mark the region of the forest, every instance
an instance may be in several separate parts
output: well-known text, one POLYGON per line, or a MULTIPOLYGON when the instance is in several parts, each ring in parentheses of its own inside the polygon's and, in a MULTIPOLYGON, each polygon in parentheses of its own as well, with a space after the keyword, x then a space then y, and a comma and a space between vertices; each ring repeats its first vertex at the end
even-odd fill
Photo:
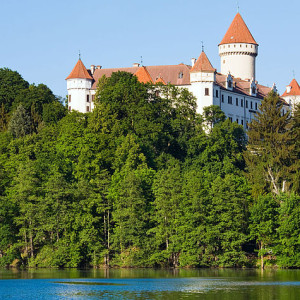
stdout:
POLYGON ((46 85, 29 84, 18 72, 4 68, 0 70, 0 267, 51 267, 55 268, 124 267, 271 267, 300 268, 300 107, 295 107, 293 113, 281 114, 282 102, 278 94, 271 92, 263 101, 246 134, 242 126, 230 121, 217 106, 206 107, 202 115, 196 113, 196 100, 187 90, 168 85, 140 83, 134 75, 118 71, 109 78, 103 77, 98 84, 94 111, 86 114, 67 110, 64 100, 56 97, 46 85))

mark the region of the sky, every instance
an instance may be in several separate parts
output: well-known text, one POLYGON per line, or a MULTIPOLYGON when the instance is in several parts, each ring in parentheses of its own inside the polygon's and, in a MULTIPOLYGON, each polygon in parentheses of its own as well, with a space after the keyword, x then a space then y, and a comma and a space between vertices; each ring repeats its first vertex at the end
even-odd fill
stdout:
POLYGON ((65 97, 67 93, 65 78, 70 74, 78 59, 79 50, 83 62, 88 69, 91 64, 100 65, 104 68, 129 67, 134 63, 143 61, 143 65, 191 64, 191 57, 198 58, 201 52, 201 41, 203 41, 205 51, 213 66, 220 72, 220 58, 218 54, 218 46, 230 25, 239 7, 239 11, 259 46, 259 52, 256 61, 256 78, 260 84, 271 86, 275 82, 281 95, 294 76, 300 84, 300 40, 299 36, 300 22, 300 0, 273 1, 269 0, 225 0, 147 0, 91 0, 87 1, 71 0, 0 0, 1 9, 0 14, 0 68, 8 68, 18 72, 30 83, 45 84, 58 96, 65 97))

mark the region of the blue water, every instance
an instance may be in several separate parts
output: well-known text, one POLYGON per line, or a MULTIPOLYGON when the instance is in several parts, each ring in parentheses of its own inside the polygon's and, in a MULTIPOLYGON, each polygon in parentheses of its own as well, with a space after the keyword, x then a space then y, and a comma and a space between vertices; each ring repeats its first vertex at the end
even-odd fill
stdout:
POLYGON ((261 273, 260 271, 213 271, 209 270, 173 272, 150 270, 107 271, 81 271, 39 270, 37 271, 25 271, 21 272, 13 271, 0 271, 0 299, 206 299, 223 300, 248 299, 246 300, 300 299, 300 271, 273 271, 261 273))

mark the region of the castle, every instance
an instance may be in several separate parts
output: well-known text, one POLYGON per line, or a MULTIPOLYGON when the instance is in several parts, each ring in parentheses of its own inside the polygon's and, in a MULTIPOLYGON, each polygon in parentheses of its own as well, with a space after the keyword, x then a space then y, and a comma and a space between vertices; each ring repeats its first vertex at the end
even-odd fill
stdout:
MULTIPOLYGON (((240 13, 237 13, 229 28, 218 46, 221 63, 221 71, 220 73, 213 67, 203 49, 198 59, 191 59, 191 65, 182 64, 174 65, 150 66, 142 66, 136 62, 132 67, 124 68, 102 69, 102 67, 92 65, 88 71, 80 58, 67 79, 68 101, 69 110, 76 110, 85 113, 93 110, 94 106, 94 99, 99 79, 104 75, 108 78, 113 72, 122 71, 129 72, 137 76, 139 82, 146 82, 167 84, 169 83, 178 87, 187 88, 197 98, 197 112, 202 113, 204 107, 212 105, 218 105, 224 112, 227 117, 232 121, 242 125, 246 128, 256 112, 259 108, 261 101, 272 89, 277 92, 275 83, 272 88, 258 84, 255 76, 256 62, 256 58, 258 54, 258 45, 244 21, 240 13)), ((300 87, 294 78, 283 95, 284 103, 283 114, 296 103, 300 103, 300 87)))

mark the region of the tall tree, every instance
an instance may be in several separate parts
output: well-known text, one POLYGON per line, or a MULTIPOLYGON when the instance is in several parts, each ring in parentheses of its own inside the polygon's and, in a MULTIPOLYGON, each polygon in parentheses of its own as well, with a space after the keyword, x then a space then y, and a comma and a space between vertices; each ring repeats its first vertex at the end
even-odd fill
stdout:
POLYGON ((249 177, 254 185, 254 193, 261 193, 270 191, 277 195, 281 192, 290 191, 292 183, 291 176, 294 171, 295 149, 294 138, 291 129, 291 118, 289 113, 282 114, 283 103, 277 94, 272 91, 262 102, 259 110, 249 125, 248 137, 249 135, 248 149, 245 153, 245 157, 247 164, 249 177))
POLYGON ((250 231, 250 237, 256 240, 259 247, 258 254, 260 258, 260 265, 263 270, 264 266, 264 258, 266 254, 272 253, 272 247, 274 247, 276 236, 276 232, 278 216, 278 203, 271 194, 266 195, 258 197, 250 208, 250 223, 249 227, 250 231))
POLYGON ((32 131, 32 123, 31 119, 29 115, 21 104, 17 107, 17 108, 12 115, 9 125, 8 129, 12 134, 14 137, 19 138, 31 133, 32 131))

